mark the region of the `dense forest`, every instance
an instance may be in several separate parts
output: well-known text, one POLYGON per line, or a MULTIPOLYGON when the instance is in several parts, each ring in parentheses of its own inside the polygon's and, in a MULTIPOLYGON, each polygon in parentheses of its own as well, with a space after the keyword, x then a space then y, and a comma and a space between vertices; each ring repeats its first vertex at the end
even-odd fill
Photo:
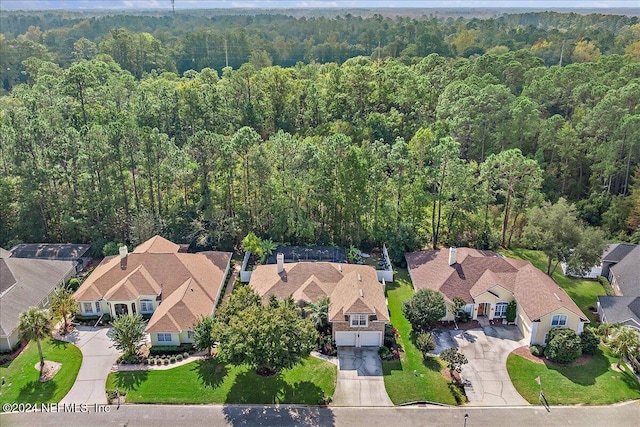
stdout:
POLYGON ((234 248, 248 232, 290 243, 354 244, 366 248, 387 242, 396 254, 424 245, 508 246, 518 241, 531 209, 562 197, 575 204, 583 222, 602 229, 609 238, 640 242, 640 26, 630 17, 547 13, 512 15, 486 20, 453 20, 370 17, 301 18, 273 15, 239 16, 111 16, 83 19, 53 13, 49 16, 6 13, 1 17, 0 58, 5 93, 0 99, 0 244, 5 248, 21 241, 93 242, 98 251, 109 241, 137 242, 155 232, 196 247, 234 248))

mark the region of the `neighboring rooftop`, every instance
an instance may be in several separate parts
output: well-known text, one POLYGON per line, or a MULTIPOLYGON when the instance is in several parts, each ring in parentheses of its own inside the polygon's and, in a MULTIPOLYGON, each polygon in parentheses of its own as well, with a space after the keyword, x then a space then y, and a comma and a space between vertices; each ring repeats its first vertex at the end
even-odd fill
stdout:
POLYGON ((276 264, 276 253, 284 253, 285 263, 308 261, 315 262, 321 261, 326 262, 345 263, 347 258, 346 250, 344 247, 324 246, 279 246, 267 260, 267 264, 276 264))
POLYGON ((90 244, 63 244, 41 243, 33 243, 29 244, 20 244, 13 247, 10 251, 12 258, 33 258, 55 260, 76 260, 83 257, 90 248, 90 244))
POLYGON ((284 264, 284 270, 278 274, 278 265, 265 265, 257 266, 251 276, 250 286, 261 296, 266 304, 271 294, 279 298, 285 298, 291 295, 296 300, 303 300, 309 302, 317 301, 321 296, 329 296, 331 303, 329 317, 329 321, 344 320, 344 314, 354 314, 358 313, 376 315, 378 320, 389 321, 389 315, 386 305, 383 286, 377 279, 377 273, 373 267, 361 265, 320 262, 312 263, 300 262, 284 264))
POLYGON ((639 245, 628 244, 626 243, 614 243, 616 244, 611 244, 606 248, 602 258, 603 262, 618 263, 623 259, 639 245))
POLYGON ((614 277, 617 285, 624 296, 640 296, 640 246, 636 245, 630 252, 615 265, 611 266, 610 270, 614 277))
POLYGON ((190 329, 200 315, 209 315, 213 312, 220 290, 225 273, 231 258, 231 253, 209 251, 197 253, 178 253, 180 246, 159 236, 155 236, 134 249, 133 253, 128 253, 124 263, 120 256, 106 257, 75 293, 75 298, 80 301, 96 301, 101 298, 118 301, 131 301, 141 296, 160 298, 162 302, 152 316, 147 326, 147 332, 178 332, 186 329, 190 329))
POLYGON ((599 315, 605 319, 607 323, 618 324, 622 324, 640 330, 640 297, 632 296, 633 297, 621 296, 598 296, 599 307, 604 312, 599 315))
POLYGON ((20 313, 30 307, 39 305, 59 284, 75 270, 73 261, 66 261, 7 257, 0 259, 0 336, 10 335, 18 325, 18 321, 20 313))
POLYGON ((472 304, 474 298, 496 286, 500 286, 511 292, 529 318, 534 321, 551 312, 563 307, 573 312, 586 321, 586 316, 575 303, 552 279, 527 261, 506 258, 489 251, 481 251, 469 248, 457 248, 456 262, 449 266, 449 250, 444 250, 415 252, 406 254, 410 274, 416 288, 428 288, 442 292, 446 299, 450 302, 457 296, 472 304))

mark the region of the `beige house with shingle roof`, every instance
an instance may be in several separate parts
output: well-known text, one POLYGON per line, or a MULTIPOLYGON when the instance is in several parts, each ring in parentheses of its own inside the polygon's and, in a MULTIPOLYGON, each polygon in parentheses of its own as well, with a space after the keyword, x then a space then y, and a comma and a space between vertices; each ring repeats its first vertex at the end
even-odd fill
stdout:
POLYGON ((111 317, 126 314, 140 314, 150 319, 145 330, 150 336, 152 345, 177 345, 185 343, 193 343, 192 328, 200 316, 212 314, 218 302, 230 264, 231 253, 210 251, 197 253, 178 253, 180 246, 159 236, 155 236, 134 249, 132 253, 121 252, 121 256, 106 257, 74 294, 79 303, 81 315, 100 316, 108 313, 111 317))
MULTIPOLYGON (((506 309, 509 302, 515 301, 517 305, 516 323, 523 334, 531 344, 545 344, 548 331, 553 327, 562 326, 571 328, 581 335, 588 318, 562 288, 552 279, 527 261, 502 257, 492 252, 475 250, 470 248, 450 248, 449 250, 421 251, 406 254, 409 272, 415 289, 429 288, 441 292, 450 305, 455 297, 463 298, 467 304, 465 309, 474 320, 484 316, 491 321, 503 321, 506 316, 506 309)), ((449 305, 444 320, 453 321, 454 315, 449 305)))
POLYGON ((307 262, 285 263, 283 257, 278 257, 278 264, 260 265, 254 269, 249 284, 263 299, 266 304, 272 294, 281 299, 291 296, 297 301, 314 302, 324 296, 330 297, 329 321, 332 325, 333 336, 338 346, 375 347, 383 345, 385 324, 390 321, 384 293, 384 283, 378 282, 376 270, 370 266, 322 262, 307 262))

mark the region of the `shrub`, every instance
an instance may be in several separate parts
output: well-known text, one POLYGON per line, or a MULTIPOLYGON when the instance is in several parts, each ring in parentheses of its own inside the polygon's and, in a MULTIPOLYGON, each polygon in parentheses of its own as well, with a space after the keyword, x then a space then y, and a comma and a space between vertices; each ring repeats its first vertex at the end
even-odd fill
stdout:
POLYGON ((382 360, 391 360, 393 357, 390 351, 386 346, 383 346, 379 348, 378 353, 379 355, 382 360))
POLYGON ((163 364, 166 365, 170 364, 169 363, 169 359, 168 358, 164 358, 163 360, 163 364))
POLYGON ((578 359, 582 353, 581 339, 572 329, 559 327, 557 328, 553 328, 549 331, 547 344, 544 353, 547 358, 558 363, 569 363, 578 359))
POLYGON ((460 405, 466 403, 467 399, 465 392, 464 394, 464 389, 451 380, 448 384, 448 387, 451 393, 455 399, 457 404, 460 405))
POLYGON ((182 355, 184 359, 187 359, 189 357, 189 353, 188 352, 184 352, 182 355))
POLYGON ((506 318, 507 322, 512 323, 515 321, 516 317, 517 309, 517 305, 515 301, 511 301, 507 306, 506 311, 506 318))
POLYGON ((580 337, 582 348, 582 354, 595 354, 597 350, 600 343, 600 340, 595 329, 591 327, 586 327, 583 331, 580 337))
POLYGON ((185 352, 193 352, 193 344, 184 344, 180 346, 167 346, 155 345, 151 347, 149 351, 151 355, 162 355, 160 354, 169 355, 173 355, 182 354, 185 352))
POLYGON ((384 346, 391 348, 396 346, 396 341, 398 336, 397 329, 391 325, 386 323, 385 327, 384 338, 384 346))
POLYGON ((176 362, 176 356, 171 356, 169 359, 170 363, 172 363, 172 364, 176 362))
POLYGON ((178 361, 178 362, 183 360, 183 356, 180 354, 176 356, 176 361, 178 361))
POLYGON ((418 334, 415 343, 416 347, 422 354, 425 359, 429 353, 435 349, 435 343, 431 334, 427 332, 423 332, 418 334))
POLYGON ((468 363, 468 359, 461 353, 459 353, 457 348, 450 348, 440 353, 440 358, 447 363, 448 368, 452 373, 455 369, 456 372, 461 372, 463 365, 468 363))
POLYGON ((536 345, 531 345, 529 348, 530 352, 532 355, 540 357, 543 356, 544 352, 544 347, 540 345, 534 344, 536 345))
POLYGON ((67 287, 71 292, 75 292, 80 286, 80 283, 78 279, 76 278, 72 278, 68 281, 67 286, 67 287))

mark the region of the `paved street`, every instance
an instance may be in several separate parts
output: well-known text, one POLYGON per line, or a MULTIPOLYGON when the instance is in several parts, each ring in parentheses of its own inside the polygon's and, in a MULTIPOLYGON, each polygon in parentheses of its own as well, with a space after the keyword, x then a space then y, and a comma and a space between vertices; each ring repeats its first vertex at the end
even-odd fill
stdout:
POLYGON ((341 347, 338 351, 339 366, 336 389, 333 399, 332 406, 393 406, 385 388, 381 361, 375 348, 363 348, 341 347))
POLYGON ((640 416, 640 401, 625 404, 600 407, 552 407, 549 412, 538 406, 501 408, 477 407, 450 408, 434 407, 353 408, 349 407, 324 408, 291 406, 269 407, 256 406, 152 405, 124 405, 118 408, 112 405, 108 413, 58 413, 0 414, 0 425, 4 427, 23 426, 55 427, 126 426, 131 427, 138 426, 171 427, 186 425, 191 427, 202 426, 307 426, 348 426, 394 426, 403 427, 431 425, 436 426, 464 426, 464 413, 468 414, 467 427, 494 426, 498 420, 499 424, 523 427, 564 427, 569 426, 592 427, 637 427, 640 416))
POLYGON ((83 355, 83 361, 74 385, 60 403, 86 403, 91 404, 95 403, 106 404, 107 400, 105 392, 106 378, 111 368, 117 359, 119 352, 113 347, 113 343, 108 335, 110 328, 94 328, 83 326, 79 326, 63 339, 79 347, 83 355))

